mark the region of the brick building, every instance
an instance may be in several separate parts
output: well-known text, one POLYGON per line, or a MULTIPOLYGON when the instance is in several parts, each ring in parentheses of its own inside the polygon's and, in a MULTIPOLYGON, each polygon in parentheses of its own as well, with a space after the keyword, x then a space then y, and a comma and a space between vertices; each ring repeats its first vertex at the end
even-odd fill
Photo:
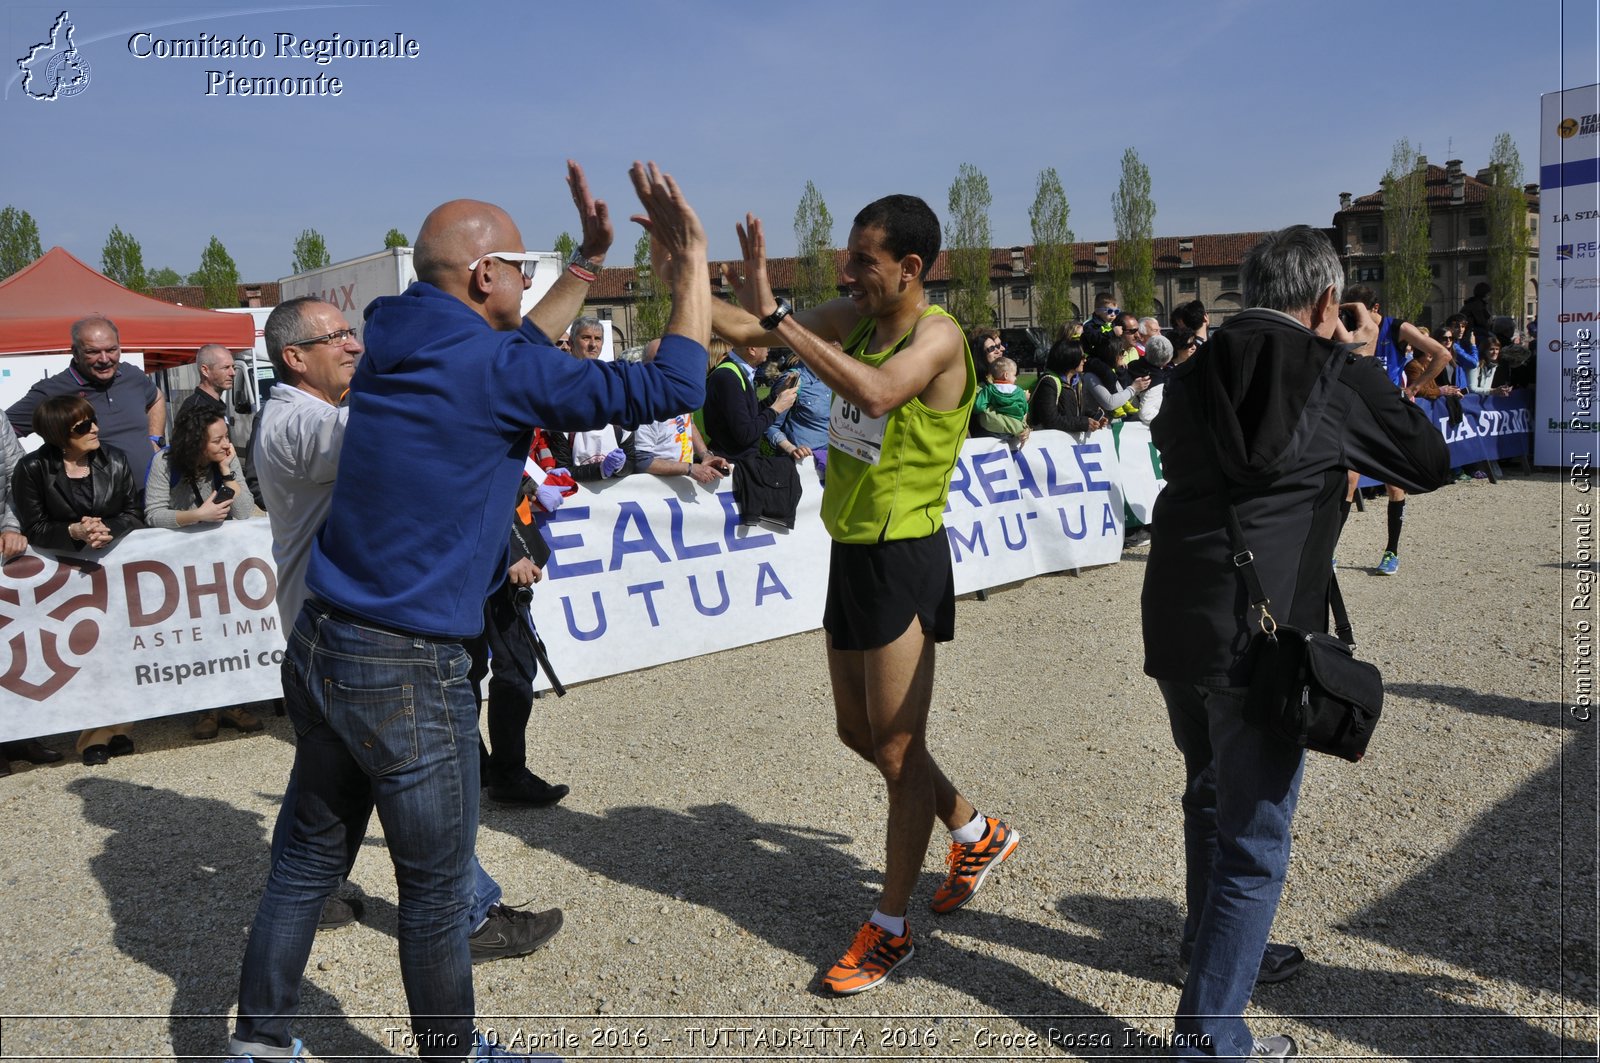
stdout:
MULTIPOLYGON (((1157 237, 1154 241, 1156 315, 1165 321, 1171 308, 1199 297, 1206 303, 1215 326, 1242 307, 1238 267, 1246 252, 1265 234, 1255 232, 1176 237, 1157 237)), ((990 264, 990 300, 996 327, 1036 325, 1032 245, 992 249, 990 264)), ((585 310, 611 322, 625 344, 634 333, 634 271, 629 267, 602 270, 591 290, 585 310)), ((1100 291, 1116 291, 1110 264, 1116 245, 1112 242, 1075 242, 1072 250, 1075 317, 1084 318, 1100 291)), ((941 251, 925 283, 930 301, 948 306, 950 276, 947 254, 941 251)), ((785 296, 791 294, 797 262, 794 258, 769 258, 769 274, 775 293, 785 296)), ((722 297, 732 290, 713 261, 714 291, 722 297)), ((845 253, 835 252, 838 266, 844 263, 845 253)))
MULTIPOLYGON (((1429 266, 1433 283, 1417 322, 1430 328, 1458 310, 1477 284, 1488 280, 1488 207, 1490 171, 1484 169, 1471 176, 1462 171, 1462 160, 1449 160, 1444 167, 1426 165, 1427 202, 1429 214, 1429 266)), ((1355 199, 1350 193, 1340 193, 1340 207, 1333 220, 1334 243, 1346 264, 1349 280, 1369 283, 1383 297, 1383 253, 1386 241, 1383 222, 1383 193, 1379 191, 1355 199)), ((1521 305, 1526 321, 1536 318, 1538 286, 1538 185, 1524 185, 1530 240, 1530 250, 1521 305)))
MULTIPOLYGON (((235 305, 239 307, 273 307, 281 301, 279 282, 265 282, 242 283, 238 286, 239 300, 235 305)), ((205 307, 204 289, 199 286, 185 285, 151 287, 144 293, 151 297, 177 305, 205 307)))

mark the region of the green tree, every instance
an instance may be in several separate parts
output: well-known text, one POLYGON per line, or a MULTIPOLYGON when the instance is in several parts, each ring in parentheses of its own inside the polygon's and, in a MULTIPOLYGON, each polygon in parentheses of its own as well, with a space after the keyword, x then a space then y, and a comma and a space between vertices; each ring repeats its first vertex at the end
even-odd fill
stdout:
POLYGON ((794 216, 794 228, 797 250, 796 273, 791 293, 796 308, 815 307, 838 295, 837 264, 833 249, 833 219, 820 192, 812 181, 808 180, 794 216))
POLYGON ((148 275, 149 285, 153 287, 163 287, 178 286, 185 283, 184 277, 168 265, 156 270, 148 275))
POLYGON ((1401 138, 1394 146, 1390 167, 1382 180, 1383 222, 1385 233, 1383 310, 1387 316, 1415 321, 1422 311, 1432 282, 1429 266, 1429 221, 1426 195, 1426 162, 1406 138, 1401 138))
POLYGON ((384 245, 385 249, 409 246, 409 240, 405 233, 396 228, 392 228, 385 234, 384 241, 384 245))
POLYGON ((202 254, 200 267, 189 279, 189 283, 203 287, 205 305, 210 308, 233 307, 239 305, 239 276, 236 265, 218 238, 213 235, 202 254))
POLYGON ((40 257, 43 253, 37 224, 29 212, 7 205, 0 213, 0 279, 11 276, 40 257))
POLYGON ((1071 299, 1072 247, 1075 237, 1069 225, 1070 208, 1057 172, 1052 166, 1040 172, 1035 197, 1029 215, 1034 251, 1033 270, 1037 320, 1053 341, 1060 327, 1074 318, 1071 299))
POLYGON ((650 257, 650 241, 648 233, 642 233, 636 243, 634 251, 634 287, 635 305, 633 343, 644 344, 663 335, 671 312, 670 294, 653 273, 650 257))
POLYGON ((134 291, 143 292, 148 290, 149 284, 142 258, 142 247, 138 241, 114 225, 102 250, 102 262, 104 275, 134 291))
POLYGON ((963 162, 949 190, 948 264, 950 279, 950 313, 966 328, 991 325, 994 319, 989 303, 992 243, 989 214, 992 198, 986 176, 973 164, 963 162))
POLYGON ((1143 164, 1134 148, 1128 147, 1122 156, 1120 185, 1112 198, 1116 236, 1116 246, 1112 263, 1116 283, 1121 291, 1121 308, 1139 316, 1154 314, 1155 309, 1155 286, 1153 252, 1153 222, 1156 211, 1151 192, 1151 180, 1148 168, 1143 164))
POLYGON ((331 264, 331 257, 327 250, 324 239, 318 231, 307 228, 295 239, 293 250, 292 274, 299 274, 323 268, 331 264))
POLYGON ((569 232, 563 231, 556 238, 553 245, 554 250, 560 257, 563 264, 568 260, 576 249, 577 243, 575 239, 569 232))
POLYGON ((1490 158, 1491 184, 1487 207, 1488 251, 1488 281, 1491 286, 1491 303, 1493 312, 1521 318, 1524 313, 1527 262, 1531 244, 1527 223, 1527 203, 1523 187, 1523 171, 1519 152, 1510 134, 1504 131, 1495 138, 1490 158))

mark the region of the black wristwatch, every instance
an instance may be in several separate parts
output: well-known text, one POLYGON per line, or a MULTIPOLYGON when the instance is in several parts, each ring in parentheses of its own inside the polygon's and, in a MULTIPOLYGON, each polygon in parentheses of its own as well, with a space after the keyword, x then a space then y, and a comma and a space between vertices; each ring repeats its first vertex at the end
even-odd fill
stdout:
POLYGON ((771 314, 759 319, 759 325, 765 331, 773 331, 782 320, 792 314, 793 310, 792 305, 786 300, 778 297, 776 308, 771 314))

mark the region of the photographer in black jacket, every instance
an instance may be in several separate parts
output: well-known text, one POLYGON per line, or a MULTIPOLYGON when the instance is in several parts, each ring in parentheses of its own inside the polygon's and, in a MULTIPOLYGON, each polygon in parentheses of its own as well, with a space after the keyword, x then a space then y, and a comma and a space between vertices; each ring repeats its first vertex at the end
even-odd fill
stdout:
POLYGON ((1241 697, 1250 680, 1249 644, 1256 625, 1229 541, 1226 506, 1235 505, 1258 573, 1279 622, 1325 632, 1331 562, 1348 468, 1416 492, 1448 482, 1448 455, 1442 436, 1371 359, 1377 324, 1362 304, 1347 304, 1359 326, 1353 336, 1339 323, 1341 266, 1324 233, 1298 225, 1266 237, 1247 255, 1242 276, 1247 310, 1234 317, 1168 379, 1162 415, 1150 425, 1167 481, 1154 506, 1153 537, 1142 598, 1146 673, 1158 680, 1187 777, 1183 796, 1188 909, 1180 955, 1188 970, 1175 1024, 1179 1055, 1279 1058, 1298 1054, 1291 1037, 1253 1038, 1242 1017, 1257 977, 1285 978, 1301 960, 1297 949, 1266 945, 1288 865, 1290 826, 1300 785, 1303 751, 1243 722, 1241 697))

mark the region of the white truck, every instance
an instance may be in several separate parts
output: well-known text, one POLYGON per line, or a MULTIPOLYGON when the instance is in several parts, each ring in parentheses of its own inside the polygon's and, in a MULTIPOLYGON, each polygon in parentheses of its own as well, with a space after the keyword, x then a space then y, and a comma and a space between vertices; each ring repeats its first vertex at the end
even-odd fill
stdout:
MULTIPOLYGON (((339 308, 359 334, 364 333, 364 311, 371 301, 381 296, 400 294, 416 279, 412 247, 397 247, 280 279, 280 297, 282 301, 305 296, 314 296, 339 308)), ((524 315, 552 287, 565 266, 556 252, 529 252, 538 255, 532 283, 523 296, 522 309, 524 315)))

